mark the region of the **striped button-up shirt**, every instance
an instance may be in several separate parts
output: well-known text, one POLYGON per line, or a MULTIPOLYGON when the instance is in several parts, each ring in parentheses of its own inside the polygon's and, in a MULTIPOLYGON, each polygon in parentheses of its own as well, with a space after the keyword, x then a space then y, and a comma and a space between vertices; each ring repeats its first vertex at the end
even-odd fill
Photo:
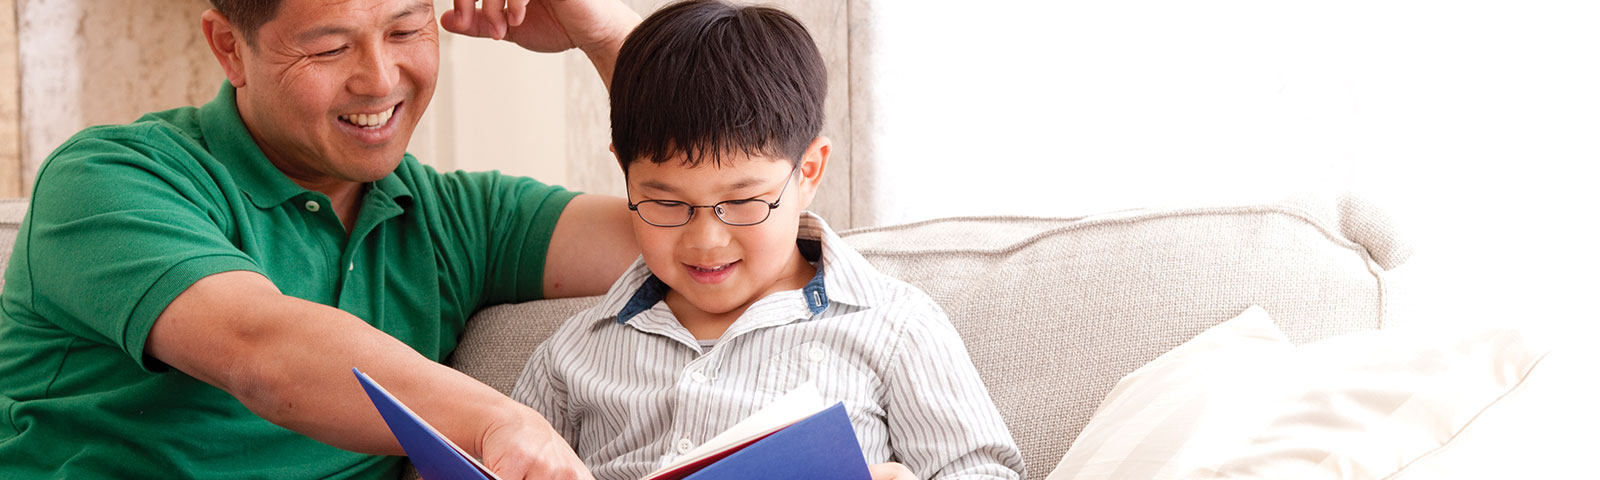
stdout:
POLYGON ((701 343, 679 323, 663 299, 668 287, 653 276, 642 260, 636 261, 596 306, 571 318, 533 353, 512 395, 543 414, 601 480, 637 480, 668 463, 803 383, 814 380, 827 403, 844 402, 868 464, 901 461, 921 478, 1022 478, 1022 457, 966 353, 962 340, 942 310, 923 291, 879 272, 814 215, 805 212, 800 225, 799 249, 817 267, 814 279, 803 289, 777 292, 756 301, 712 344, 701 343))

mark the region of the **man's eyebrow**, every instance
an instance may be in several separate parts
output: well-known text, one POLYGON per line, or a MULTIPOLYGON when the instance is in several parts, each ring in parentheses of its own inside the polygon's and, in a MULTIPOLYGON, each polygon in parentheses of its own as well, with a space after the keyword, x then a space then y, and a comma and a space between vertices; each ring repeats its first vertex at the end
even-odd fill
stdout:
POLYGON ((431 2, 425 0, 413 3, 410 7, 391 18, 391 22, 399 20, 413 15, 427 13, 432 7, 431 2))
POLYGON ((308 43, 319 38, 327 36, 347 35, 355 31, 353 29, 345 26, 335 25, 325 25, 309 30, 296 35, 296 39, 301 43, 308 43))
MULTIPOLYGON (((299 42, 304 43, 326 36, 337 35, 344 35, 353 33, 356 29, 341 25, 325 25, 298 34, 296 38, 299 42)), ((425 0, 414 4, 390 18, 390 23, 419 14, 426 14, 432 5, 425 0)))

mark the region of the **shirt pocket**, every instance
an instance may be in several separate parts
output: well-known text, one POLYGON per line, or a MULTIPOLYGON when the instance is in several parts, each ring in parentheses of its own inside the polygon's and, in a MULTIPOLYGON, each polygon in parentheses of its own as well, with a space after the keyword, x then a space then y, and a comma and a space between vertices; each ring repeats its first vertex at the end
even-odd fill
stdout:
POLYGON ((875 397, 881 383, 878 376, 847 351, 832 346, 822 341, 809 341, 782 350, 768 357, 760 366, 761 378, 759 383, 763 394, 769 401, 789 392, 809 381, 814 382, 828 405, 840 401, 845 402, 853 417, 859 414, 882 415, 875 397))

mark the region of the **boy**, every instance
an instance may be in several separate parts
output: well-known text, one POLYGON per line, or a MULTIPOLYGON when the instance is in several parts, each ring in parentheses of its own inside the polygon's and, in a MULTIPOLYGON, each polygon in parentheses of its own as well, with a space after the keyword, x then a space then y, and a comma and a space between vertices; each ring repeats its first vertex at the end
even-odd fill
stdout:
POLYGON ((819 217, 803 210, 814 197, 830 153, 829 139, 820 136, 826 81, 821 56, 802 24, 773 8, 734 6, 714 0, 671 4, 649 17, 627 38, 619 55, 611 90, 613 149, 625 174, 641 256, 595 307, 570 319, 532 355, 512 395, 543 413, 600 479, 640 479, 806 381, 814 381, 829 404, 843 400, 875 478, 1022 478, 1022 459, 952 325, 932 300, 914 287, 881 274, 840 240, 819 217))

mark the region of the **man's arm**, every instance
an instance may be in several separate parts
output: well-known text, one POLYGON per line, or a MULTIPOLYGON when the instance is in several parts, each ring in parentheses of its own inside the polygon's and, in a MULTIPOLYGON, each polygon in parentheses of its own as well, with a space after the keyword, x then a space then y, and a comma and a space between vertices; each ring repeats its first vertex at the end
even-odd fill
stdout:
POLYGON ((602 195, 584 194, 573 198, 562 212, 553 231, 547 256, 543 284, 544 297, 551 298, 597 295, 605 293, 640 253, 631 226, 633 215, 623 198, 602 195))
POLYGON ((230 393, 262 418, 336 447, 367 453, 396 455, 404 453, 349 370, 358 366, 459 446, 478 456, 502 478, 591 479, 578 458, 537 413, 464 374, 429 360, 403 343, 342 310, 282 295, 270 280, 254 272, 236 271, 207 276, 186 289, 158 316, 148 336, 145 352, 163 363, 230 393))

